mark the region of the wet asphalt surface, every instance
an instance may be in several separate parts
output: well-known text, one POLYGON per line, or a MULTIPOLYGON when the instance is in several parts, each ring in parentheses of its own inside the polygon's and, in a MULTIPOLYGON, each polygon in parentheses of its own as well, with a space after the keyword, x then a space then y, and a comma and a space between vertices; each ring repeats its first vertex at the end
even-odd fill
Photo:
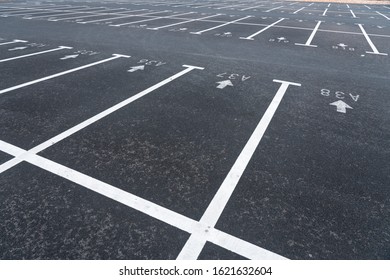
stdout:
MULTIPOLYGON (((390 259, 390 142, 389 90, 390 8, 383 5, 355 5, 301 2, 241 1, 189 1, 142 2, 54 1, 0 2, 0 220, 0 259, 176 259, 191 234, 163 219, 157 219, 76 183, 71 177, 59 176, 55 166, 45 168, 24 158, 10 167, 6 166, 18 155, 8 144, 35 154, 196 221, 200 220, 269 106, 281 84, 274 79, 302 85, 289 86, 215 226, 218 230, 289 259, 390 259), (199 67, 151 91, 144 96, 54 143, 54 137, 186 69, 185 64, 199 67), (115 54, 127 55, 69 73, 64 72, 111 58, 115 54), (57 73, 62 75, 41 81, 37 80, 57 73), (49 143, 44 149, 34 150, 41 143, 49 143), (52 51, 60 46, 72 47, 52 51)), ((248 257, 207 241, 197 259, 244 259, 248 257)))

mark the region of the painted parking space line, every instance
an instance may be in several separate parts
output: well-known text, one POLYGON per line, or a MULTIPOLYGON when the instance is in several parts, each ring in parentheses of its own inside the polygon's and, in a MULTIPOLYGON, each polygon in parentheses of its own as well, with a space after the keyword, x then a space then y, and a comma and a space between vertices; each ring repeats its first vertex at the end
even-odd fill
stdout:
POLYGON ((127 18, 140 16, 144 16, 156 14, 162 13, 169 12, 169 10, 164 10, 166 11, 150 12, 141 14, 131 15, 125 15, 121 16, 111 17, 100 19, 88 21, 78 22, 79 24, 83 24, 99 22, 103 21, 112 20, 127 18))
POLYGON ((188 13, 177 14, 173 14, 173 15, 157 17, 148 19, 140 20, 129 22, 118 24, 110 24, 109 26, 117 27, 134 24, 136 23, 140 23, 145 22, 152 21, 160 19, 166 19, 173 18, 184 15, 193 14, 197 12, 186 12, 188 13))
POLYGON ((3 17, 14 16, 18 16, 31 15, 51 12, 55 12, 68 11, 65 9, 69 7, 62 7, 60 8, 54 9, 50 8, 44 9, 24 9, 17 11, 1 13, 2 18, 3 17))
POLYGON ((363 24, 358 24, 358 25, 367 41, 369 44, 372 50, 373 51, 366 51, 366 53, 380 55, 386 55, 386 56, 389 54, 385 53, 380 53, 375 46, 369 37, 362 25, 363 24))
MULTIPOLYGON (((108 15, 112 15, 116 14, 116 15, 120 15, 121 12, 117 14, 116 13, 114 12, 119 10, 117 9, 110 9, 108 10, 107 9, 100 11, 96 11, 92 13, 90 12, 83 12, 83 14, 87 14, 88 15, 83 15, 71 17, 63 18, 49 19, 49 21, 59 21, 66 20, 79 19, 91 17, 101 16, 108 15)), ((126 12, 126 13, 133 12, 137 12, 147 10, 145 9, 141 9, 137 10, 133 10, 123 11, 123 13, 126 12)))
POLYGON ((25 154, 36 154, 46 149, 63 140, 85 128, 122 108, 143 97, 157 89, 165 85, 190 72, 196 69, 201 70, 205 69, 201 67, 186 65, 183 65, 183 67, 187 68, 154 85, 115 105, 73 127, 72 127, 52 138, 34 147, 24 154, 15 156, 13 159, 1 165, 0 166, 0 174, 18 164, 24 160, 23 158, 25 154))
POLYGON ((371 10, 371 8, 369 6, 365 5, 364 5, 367 9, 371 10))
POLYGON ((39 52, 32 53, 24 55, 8 58, 4 59, 0 59, 0 63, 10 61, 24 58, 34 56, 43 54, 57 51, 67 49, 72 49, 72 47, 62 46, 58 46, 60 47, 56 48, 39 52))
POLYGON ((90 190, 114 201, 120 203, 165 223, 179 229, 192 234, 202 231, 208 231, 207 239, 211 242, 249 259, 260 260, 260 259, 277 260, 282 260, 286 258, 238 238, 216 229, 209 229, 199 222, 152 202, 122 190, 114 186, 94 178, 38 155, 30 153, 27 151, 11 144, 0 140, 0 150, 8 154, 16 157, 25 154, 25 161, 48 172, 58 176, 90 190))
MULTIPOLYGON (((89 8, 89 9, 85 11, 84 9, 80 10, 76 10, 76 12, 73 10, 68 10, 58 11, 53 14, 50 12, 51 14, 49 15, 36 16, 24 17, 26 19, 35 19, 40 18, 53 17, 64 16, 80 14, 85 13, 94 12, 105 11, 101 9, 103 8, 95 8, 93 9, 89 8)), ((49 12, 49 11, 47 12, 48 14, 49 12)))
POLYGON ((203 30, 195 32, 190 32, 191 34, 195 34, 199 35, 205 32, 206 32, 217 29, 224 26, 229 25, 233 23, 235 23, 248 18, 253 17, 251 16, 248 16, 235 20, 216 26, 203 30))
POLYGON ((304 7, 302 8, 301 8, 293 12, 292 14, 297 14, 298 12, 303 10, 304 9, 306 8, 304 7))
POLYGON ((351 9, 350 12, 351 13, 353 18, 357 18, 355 14, 351 9))
POLYGON ((227 8, 241 6, 246 4, 235 4, 237 5, 233 5, 221 7, 216 8, 214 8, 218 10, 221 9, 226 9, 227 8))
POLYGON ((268 10, 264 11, 265 12, 270 12, 284 7, 285 6, 281 6, 273 8, 272 8, 268 10))
POLYGON ((382 16, 388 20, 390 20, 390 18, 387 16, 377 11, 376 12, 376 13, 382 16))
POLYGON ((72 73, 78 71, 98 65, 104 63, 120 58, 129 58, 130 56, 118 54, 113 54, 113 56, 109 58, 92 63, 82 66, 68 70, 61 72, 48 76, 28 82, 18 85, 1 90, 0 91, 0 95, 9 92, 38 83, 55 78, 72 73))
POLYGON ((7 42, 1 43, 0 42, 0 46, 5 45, 7 45, 17 43, 25 43, 29 41, 15 39, 15 40, 7 42))
POLYGON ((249 7, 242 9, 240 9, 240 11, 244 11, 257 8, 262 7, 265 5, 263 4, 261 5, 260 5, 249 7))
POLYGON ((326 8, 323 13, 322 16, 326 16, 326 12, 328 11, 328 8, 326 8))
POLYGON ((295 45, 311 47, 317 47, 317 45, 311 45, 311 43, 321 23, 321 21, 318 21, 317 25, 316 25, 307 41, 306 42, 305 44, 297 43, 295 43, 295 45))
POLYGON ((255 40, 253 38, 258 35, 275 25, 284 20, 286 18, 281 18, 281 19, 269 25, 257 32, 249 36, 245 37, 240 37, 239 39, 251 40, 255 40))
POLYGON ((188 23, 192 22, 206 19, 222 15, 220 14, 216 14, 214 15, 208 16, 196 19, 193 19, 176 23, 166 25, 158 27, 152 28, 148 28, 146 29, 153 30, 157 30, 165 28, 174 26, 188 23))
MULTIPOLYGON (((302 84, 278 80, 273 80, 275 83, 282 83, 266 111, 250 137, 234 164, 204 213, 199 222, 205 225, 210 229, 214 228, 227 204, 239 181, 264 135, 289 86, 300 86, 302 84)), ((197 259, 207 240, 206 236, 208 232, 200 231, 191 235, 179 255, 177 259, 182 260, 193 260, 197 259)))

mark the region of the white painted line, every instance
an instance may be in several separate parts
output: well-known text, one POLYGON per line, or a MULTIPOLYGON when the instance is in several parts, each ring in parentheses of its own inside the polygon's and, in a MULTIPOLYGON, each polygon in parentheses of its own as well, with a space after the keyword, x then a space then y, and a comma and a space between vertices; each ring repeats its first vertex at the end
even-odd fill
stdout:
POLYGON ((295 45, 304 46, 313 47, 317 47, 317 45, 311 45, 311 43, 321 23, 321 21, 318 21, 317 25, 316 25, 307 41, 305 44, 297 43, 295 43, 295 45))
POLYGON ((350 7, 347 3, 346 5, 349 10, 350 8, 350 7))
POLYGON ((370 46, 372 50, 372 52, 366 51, 366 53, 380 55, 389 55, 386 53, 380 53, 375 46, 367 34, 362 25, 363 24, 358 24, 358 25, 360 28, 363 34, 370 46))
MULTIPOLYGON (((148 94, 195 69, 203 70, 204 68, 195 66, 187 65, 182 66, 187 68, 174 75, 148 88, 125 100, 113 106, 94 116, 71 128, 48 140, 40 144, 33 148, 28 151, 29 154, 33 153, 35 154, 40 152, 46 149, 70 136, 98 121, 120 109, 143 97, 148 94)), ((23 161, 24 154, 23 154, 1 165, 0 166, 0 174, 5 171, 23 161)))
POLYGON ((1 90, 0 91, 0 95, 9 92, 38 83, 71 73, 78 71, 98 65, 113 60, 120 58, 129 58, 130 56, 123 55, 117 54, 113 54, 113 56, 109 58, 102 60, 89 64, 58 73, 45 77, 28 82, 15 86, 1 90))
POLYGON ((284 20, 286 18, 281 18, 281 19, 269 25, 257 32, 249 36, 245 37, 240 37, 240 39, 250 40, 254 40, 253 38, 263 32, 275 25, 284 20))
POLYGON ((296 14, 300 11, 306 8, 304 7, 302 8, 301 8, 297 10, 294 12, 292 13, 295 14, 296 14))
POLYGON ((232 7, 241 6, 246 4, 235 4, 237 5, 233 5, 221 7, 216 8, 214 8, 219 10, 220 9, 224 9, 232 7))
POLYGON ((328 8, 326 8, 323 13, 322 16, 325 16, 327 11, 328 11, 328 8))
POLYGON ((1 43, 0 42, 0 46, 5 45, 7 45, 17 43, 24 43, 29 41, 15 39, 15 40, 7 42, 1 43))
MULTIPOLYGON (((271 103, 255 129, 232 167, 200 220, 200 223, 206 225, 211 228, 214 228, 227 204, 239 181, 257 148, 275 113, 284 96, 285 93, 290 85, 297 86, 301 86, 301 84, 277 80, 273 80, 273 81, 281 84, 271 103)), ((206 237, 207 233, 201 231, 199 232, 193 233, 186 243, 179 255, 178 259, 189 259, 196 260, 208 238, 206 237)))
POLYGON ((390 20, 390 18, 383 14, 377 11, 376 12, 376 13, 384 17, 388 20, 390 20))
POLYGON ((15 57, 14 57, 3 59, 0 60, 0 63, 4 62, 9 61, 15 60, 28 57, 39 55, 56 51, 61 50, 68 49, 72 49, 72 47, 63 46, 59 46, 58 48, 47 50, 39 52, 32 53, 15 57))
MULTIPOLYGON (((203 230, 209 230, 204 225, 194 220, 154 203, 96 179, 77 171, 35 154, 30 153, 25 150, 0 140, 0 150, 16 157, 25 154, 25 161, 50 173, 54 174, 88 189, 114 201, 122 204, 177 228, 194 235, 203 230)), ((260 260, 264 259, 271 260, 280 260, 285 258, 248 242, 228 234, 216 229, 211 229, 208 235, 209 241, 221 247, 243 256, 249 259, 260 260)))
POLYGON ((308 5, 308 7, 312 6, 314 3, 312 3, 308 5))
POLYGON ((188 13, 177 14, 173 14, 173 15, 157 17, 149 19, 141 20, 134 21, 120 24, 110 24, 109 26, 119 27, 121 26, 128 25, 132 24, 145 22, 152 21, 160 19, 164 19, 173 18, 180 16, 185 15, 196 13, 197 12, 186 12, 188 13))
POLYGON ((329 3, 327 7, 329 8, 331 5, 331 3, 329 3))
POLYGON ((127 206, 137 210, 159 220, 163 221, 175 227, 187 232, 194 232, 198 226, 198 222, 151 202, 96 179, 72 169, 42 157, 38 155, 29 153, 26 151, 0 140, 0 149, 5 152, 14 156, 19 156, 22 152, 24 156, 24 161, 77 184, 127 206))
POLYGON ((247 16, 233 21, 227 22, 223 24, 210 28, 200 31, 194 32, 190 32, 191 34, 195 34, 199 35, 205 32, 213 30, 230 24, 246 19, 251 17, 253 16, 247 16))
POLYGON ((179 25, 192 22, 201 20, 214 17, 221 15, 222 14, 216 14, 214 15, 208 16, 196 19, 193 19, 181 22, 170 24, 163 26, 153 28, 149 28, 147 29, 153 30, 157 30, 178 25, 179 25))
POLYGON ((265 11, 266 12, 268 12, 279 9, 285 6, 278 6, 280 7, 276 7, 265 11))
POLYGON ((96 8, 91 11, 91 9, 90 7, 88 11, 83 11, 79 10, 76 12, 72 11, 74 10, 62 11, 56 11, 55 14, 45 15, 41 16, 25 17, 23 18, 28 19, 45 18, 50 17, 54 17, 70 15, 81 14, 92 12, 97 12, 102 11, 100 7, 97 11, 96 8))
POLYGON ((350 9, 351 15, 352 13, 353 18, 357 18, 353 11, 351 10, 350 9))
POLYGON ((97 22, 105 21, 119 19, 133 17, 141 16, 145 16, 155 14, 164 13, 169 12, 169 10, 165 10, 165 11, 152 12, 140 14, 132 15, 123 15, 123 16, 107 18, 94 20, 81 22, 77 22, 80 24, 94 23, 97 22))
POLYGON ((59 13, 69 11, 65 9, 65 10, 47 9, 29 9, 27 10, 18 11, 12 12, 2 13, 2 17, 17 16, 24 16, 33 15, 37 15, 45 13, 59 13))
MULTIPOLYGON (((90 14, 92 12, 88 12, 88 13, 90 15, 72 17, 68 18, 63 18, 51 20, 48 21, 59 21, 66 20, 79 19, 83 18, 99 16, 108 15, 122 15, 119 13, 96 13, 96 10, 94 13, 90 14)), ((139 10, 130 10, 125 12, 137 12, 147 10, 145 9, 141 9, 139 10)), ((111 9, 109 10, 105 10, 105 12, 110 11, 115 11, 119 9, 111 9)), ((87 13, 87 12, 83 12, 86 13, 87 13)))
POLYGON ((299 2, 294 2, 290 4, 288 5, 294 5, 298 3, 299 2))
POLYGON ((364 4, 365 7, 371 10, 371 8, 369 6, 365 5, 364 4))
POLYGON ((263 4, 261 5, 260 5, 249 7, 242 9, 240 9, 240 11, 244 11, 248 10, 253 9, 264 6, 264 4, 263 4))

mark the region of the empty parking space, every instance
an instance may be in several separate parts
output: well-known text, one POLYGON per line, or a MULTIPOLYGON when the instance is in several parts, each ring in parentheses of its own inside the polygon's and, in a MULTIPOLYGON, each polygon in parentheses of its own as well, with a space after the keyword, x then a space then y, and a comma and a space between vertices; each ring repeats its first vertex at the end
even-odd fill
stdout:
POLYGON ((195 2, 191 0, 134 2, 125 3, 103 2, 44 1, 38 5, 26 2, 1 3, 0 22, 0 165, 1 198, 0 258, 9 259, 384 259, 388 256, 390 196, 386 188, 389 180, 387 159, 389 154, 388 73, 389 33, 386 8, 382 6, 300 2, 208 1, 195 2))

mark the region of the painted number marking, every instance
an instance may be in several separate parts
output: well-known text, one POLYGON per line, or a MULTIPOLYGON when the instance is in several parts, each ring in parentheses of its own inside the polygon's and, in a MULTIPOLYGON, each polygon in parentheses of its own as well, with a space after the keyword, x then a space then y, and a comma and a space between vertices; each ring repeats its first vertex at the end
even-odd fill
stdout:
POLYGON ((328 97, 334 94, 334 96, 338 99, 345 99, 346 96, 348 96, 354 101, 357 102, 360 96, 361 95, 354 95, 351 93, 350 93, 347 95, 344 92, 340 91, 336 91, 333 93, 328 89, 321 89, 321 95, 324 96, 328 97))

